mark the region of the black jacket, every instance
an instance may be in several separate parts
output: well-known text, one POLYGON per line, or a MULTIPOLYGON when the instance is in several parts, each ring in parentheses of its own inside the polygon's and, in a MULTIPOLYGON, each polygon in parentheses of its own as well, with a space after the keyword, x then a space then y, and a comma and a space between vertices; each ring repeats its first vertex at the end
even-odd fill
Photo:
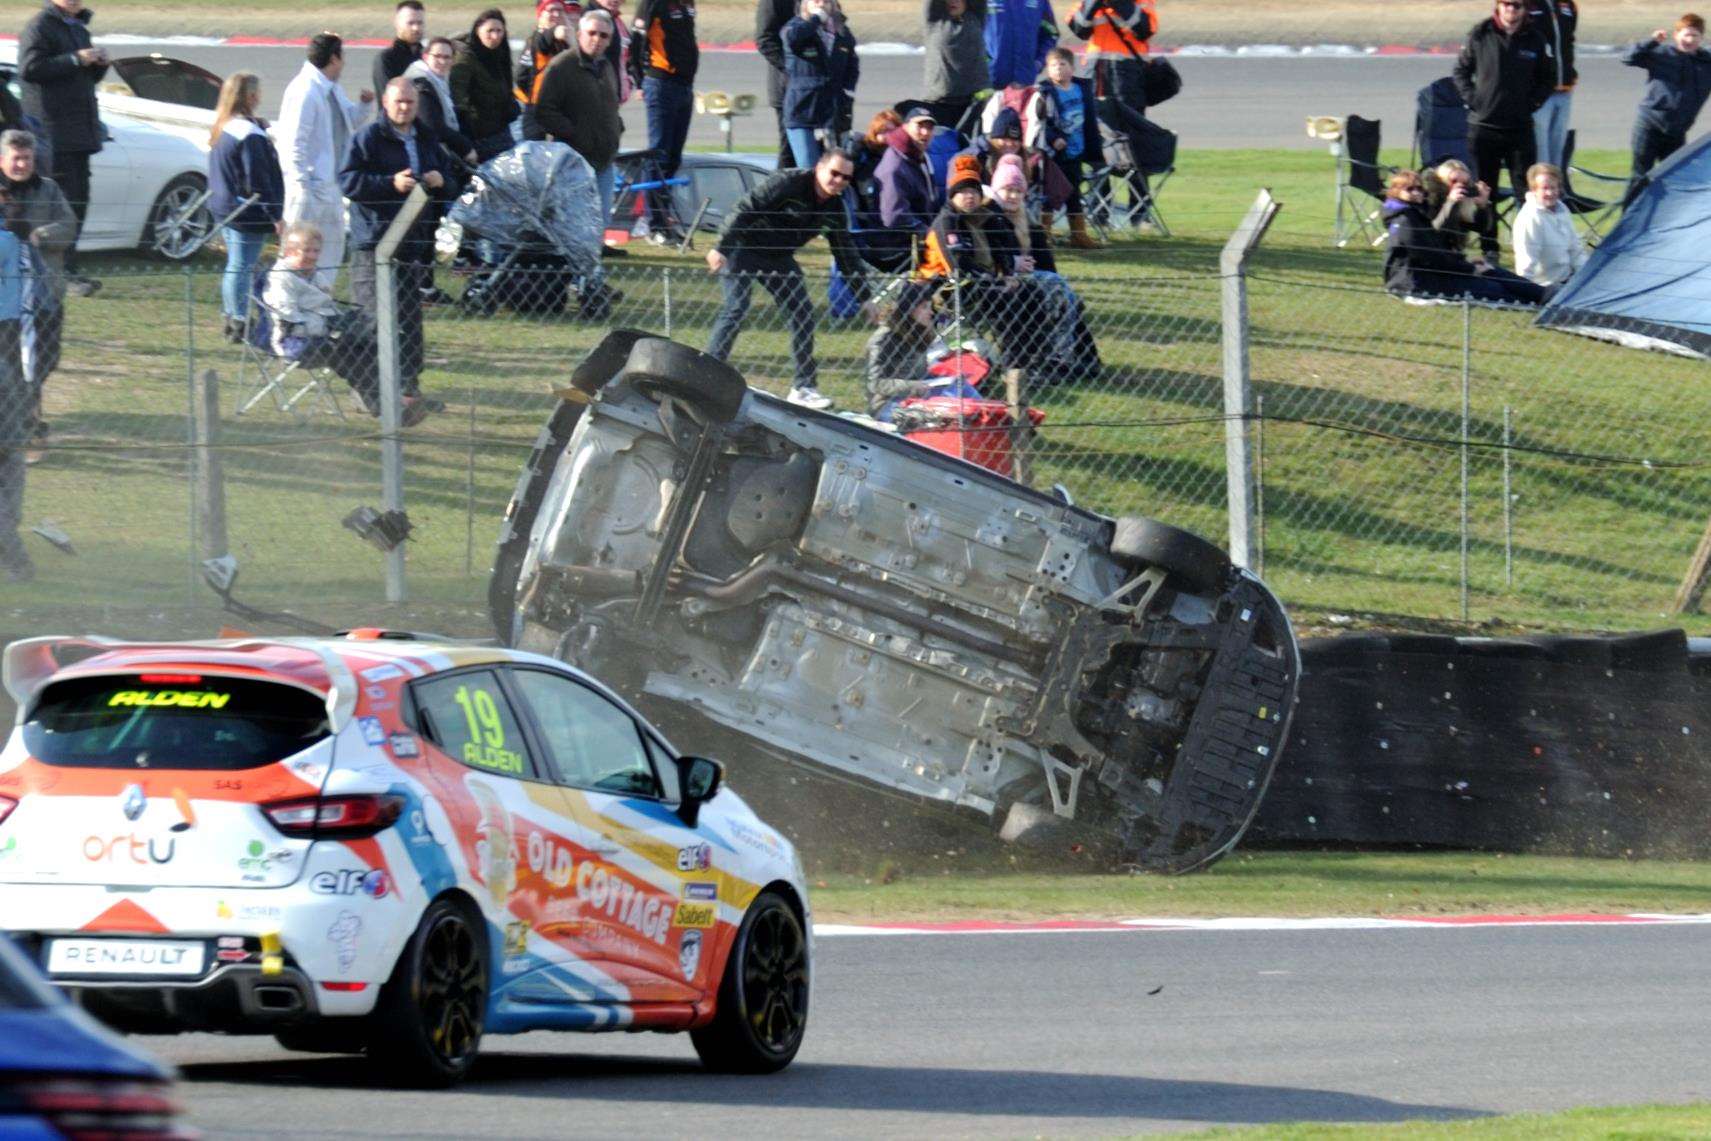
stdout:
POLYGON ((453 129, 447 125, 445 113, 437 94, 428 80, 417 77, 412 79, 418 98, 418 109, 417 122, 436 136, 441 144, 460 160, 476 149, 473 140, 459 130, 453 129))
POLYGON ((787 79, 782 32, 783 27, 796 17, 798 5, 794 0, 758 0, 755 19, 755 38, 756 48, 769 65, 767 80, 769 104, 775 108, 782 108, 787 79))
POLYGON ((685 84, 693 84, 698 68, 699 50, 695 28, 696 9, 691 0, 641 0, 632 25, 633 34, 629 65, 632 76, 638 87, 646 77, 668 79, 685 84))
POLYGON ((1528 12, 1525 26, 1532 28, 1540 34, 1551 56, 1553 80, 1558 89, 1572 89, 1578 78, 1574 58, 1575 37, 1578 20, 1578 8, 1576 0, 1528 0, 1528 12))
POLYGON ((525 137, 538 140, 550 137, 571 146, 597 172, 609 166, 617 152, 623 127, 618 107, 615 78, 611 73, 611 64, 603 53, 589 60, 575 47, 555 57, 542 75, 532 113, 525 121, 525 137))
POLYGON ((1525 22, 1510 36, 1498 30, 1493 19, 1488 17, 1473 28, 1453 70, 1454 83, 1468 109, 1468 126, 1502 129, 1532 129, 1532 115, 1555 90, 1555 70, 1541 35, 1525 22))
POLYGON ((390 80, 402 76, 410 64, 421 58, 423 51, 421 43, 413 45, 396 38, 390 46, 378 53, 373 62, 372 71, 373 90, 377 100, 381 98, 390 80))
MULTIPOLYGON (((383 120, 363 127, 354 136, 340 174, 340 189, 350 201, 349 247, 355 250, 373 250, 396 216, 406 197, 398 192, 392 180, 398 171, 409 168, 407 148, 388 122, 383 120)), ((453 198, 457 180, 438 139, 418 123, 415 130, 418 162, 415 168, 419 176, 437 170, 446 181, 437 191, 423 186, 434 202, 424 209, 399 247, 399 259, 425 264, 432 260, 440 204, 453 198)))
POLYGON ((498 49, 486 49, 472 30, 458 39, 458 54, 449 76, 449 83, 462 132, 478 142, 505 131, 520 112, 513 90, 509 47, 502 44, 498 49))
POLYGON ((829 242, 835 262, 859 300, 868 298, 865 266, 849 234, 842 196, 821 200, 815 191, 814 170, 785 170, 771 176, 736 203, 723 225, 716 248, 728 258, 732 271, 776 271, 794 266, 793 254, 822 233, 829 242))
POLYGON ((537 29, 527 39, 517 59, 513 73, 514 95, 523 106, 525 121, 528 115, 528 109, 534 101, 541 78, 550 62, 576 43, 573 30, 562 40, 553 35, 554 29, 537 29))
POLYGON ((1690 56, 1679 52, 1673 44, 1648 40, 1634 44, 1622 54, 1622 63, 1644 69, 1648 76, 1637 115, 1638 124, 1666 134, 1685 137, 1711 92, 1711 51, 1702 48, 1690 56))
POLYGON ((1388 198, 1382 208, 1382 217, 1387 229, 1387 242, 1384 272, 1386 289, 1404 295, 1433 291, 1430 274, 1472 275, 1475 269, 1468 260, 1450 246, 1450 239, 1434 227, 1425 207, 1388 198))
POLYGON ((88 25, 94 13, 88 8, 68 22, 50 2, 30 20, 22 34, 18 46, 23 109, 43 124, 54 152, 68 154, 92 154, 102 149, 96 86, 106 74, 107 66, 84 67, 75 60, 75 53, 92 46, 88 25))

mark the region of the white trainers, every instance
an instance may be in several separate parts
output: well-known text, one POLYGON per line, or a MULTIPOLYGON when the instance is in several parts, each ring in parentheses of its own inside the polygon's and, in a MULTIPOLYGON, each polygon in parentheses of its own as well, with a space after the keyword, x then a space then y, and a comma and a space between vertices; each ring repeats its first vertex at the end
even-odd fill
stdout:
POLYGON ((809 386, 798 386, 792 388, 787 397, 789 403, 815 410, 824 410, 830 408, 833 402, 819 391, 817 387, 809 386))

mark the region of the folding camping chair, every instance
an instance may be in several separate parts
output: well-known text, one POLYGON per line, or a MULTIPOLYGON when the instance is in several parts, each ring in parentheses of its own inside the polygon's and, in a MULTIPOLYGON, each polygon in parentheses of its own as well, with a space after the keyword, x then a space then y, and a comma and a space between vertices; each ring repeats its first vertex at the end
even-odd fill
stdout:
MULTIPOLYGON (((1415 132, 1411 148, 1413 169, 1423 170, 1450 159, 1456 159, 1470 167, 1474 166, 1467 140, 1467 110, 1451 76, 1445 76, 1420 89, 1416 96, 1415 132)), ((1492 205, 1500 223, 1508 225, 1511 214, 1519 207, 1519 198, 1512 188, 1493 187, 1492 205)))
POLYGON ((1603 237, 1613 218, 1619 219, 1624 195, 1629 181, 1627 177, 1604 174, 1574 165, 1573 158, 1576 141, 1576 132, 1569 129, 1565 140, 1563 160, 1563 202, 1572 214, 1580 218, 1587 227, 1592 245, 1596 245, 1603 237), (1574 175, 1581 175, 1615 191, 1615 197, 1610 199, 1594 199, 1580 193, 1574 188, 1572 181, 1574 175))
POLYGON ((703 200, 692 219, 685 219, 679 207, 679 188, 690 186, 690 179, 682 173, 667 179, 659 175, 660 152, 652 150, 621 153, 615 160, 612 219, 629 218, 628 228, 633 235, 641 222, 647 222, 651 234, 653 227, 652 213, 649 209, 650 201, 658 200, 668 225, 675 226, 682 236, 677 251, 683 252, 692 246, 694 234, 711 202, 703 200))
POLYGON ((1326 141, 1336 162, 1336 208, 1333 241, 1341 249, 1358 233, 1374 246, 1382 244, 1387 236, 1379 221, 1382 209, 1369 207, 1356 196, 1356 191, 1381 205, 1385 197, 1385 182, 1395 168, 1379 162, 1381 122, 1351 115, 1341 120, 1328 117, 1309 119, 1309 135, 1326 141))
POLYGON ((275 349, 272 333, 278 316, 265 302, 263 294, 268 270, 263 269, 253 276, 249 296, 249 313, 244 337, 241 343, 237 382, 240 402, 235 413, 242 416, 270 395, 278 411, 297 413, 298 406, 307 398, 314 397, 307 411, 329 410, 341 419, 347 418, 329 378, 336 381, 337 377, 329 366, 307 366, 302 358, 306 346, 292 344, 298 338, 284 338, 284 352, 275 349), (291 385, 306 378, 305 382, 290 392, 291 385))
POLYGON ((1172 236, 1157 199, 1174 171, 1177 135, 1134 112, 1118 118, 1126 108, 1112 100, 1103 100, 1100 120, 1109 130, 1102 133, 1106 163, 1088 172, 1083 198, 1087 218, 1104 239, 1120 219, 1133 227, 1148 222, 1164 237, 1172 236), (1120 207, 1117 200, 1119 187, 1128 187, 1128 202, 1120 207), (1107 119, 1104 107, 1121 108, 1107 119))

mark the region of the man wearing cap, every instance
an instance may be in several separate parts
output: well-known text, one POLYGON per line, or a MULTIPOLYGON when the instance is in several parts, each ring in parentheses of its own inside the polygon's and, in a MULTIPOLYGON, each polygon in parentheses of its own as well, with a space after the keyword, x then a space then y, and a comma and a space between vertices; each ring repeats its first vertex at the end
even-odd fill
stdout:
POLYGON ((978 162, 983 180, 990 180, 997 159, 1008 154, 1023 155, 1021 118, 1013 108, 1005 107, 997 111, 988 134, 978 138, 957 156, 971 156, 978 162))
POLYGON ((903 125, 892 130, 886 137, 886 149, 874 173, 883 231, 869 236, 870 245, 887 250, 910 250, 917 239, 924 240, 939 206, 931 168, 926 151, 936 126, 932 108, 916 104, 907 111, 903 125))
POLYGON ((874 318, 863 262, 849 234, 843 197, 855 170, 853 161, 840 150, 829 150, 808 170, 784 170, 767 179, 737 203, 724 223, 718 242, 707 254, 708 269, 720 277, 724 300, 713 326, 707 352, 718 359, 727 360, 746 316, 755 282, 764 286, 789 324, 794 377, 789 399, 808 408, 825 409, 832 403, 818 389, 814 339, 815 317, 801 268, 793 255, 810 241, 823 234, 828 239, 835 262, 871 322, 874 318))

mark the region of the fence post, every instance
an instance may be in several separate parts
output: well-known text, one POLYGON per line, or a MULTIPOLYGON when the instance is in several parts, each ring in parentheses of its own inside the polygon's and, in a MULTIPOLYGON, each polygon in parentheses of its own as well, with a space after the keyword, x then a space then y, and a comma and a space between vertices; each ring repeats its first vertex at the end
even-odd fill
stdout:
POLYGON ((669 339, 672 335, 673 316, 672 307, 671 280, 671 273, 670 268, 662 269, 663 313, 664 336, 669 339))
POLYGON ((200 543, 200 560, 214 559, 229 553, 222 462, 217 450, 220 430, 219 377, 215 370, 209 369, 192 378, 193 512, 200 543))
POLYGON ((1245 275, 1246 258, 1259 244, 1281 206, 1262 188, 1241 224, 1225 244, 1220 259, 1222 290, 1222 328, 1227 492, 1229 511, 1229 542, 1231 559, 1237 566, 1252 567, 1258 547, 1253 462, 1248 435, 1252 398, 1249 365, 1249 321, 1245 275))
MULTIPOLYGON (((429 200, 420 184, 411 191, 375 249, 377 340, 381 413, 382 511, 404 512, 401 387, 394 256, 403 239, 429 200)), ((391 603, 405 601, 405 550, 402 542, 385 554, 385 600, 391 603)))
POLYGON ((183 265, 185 282, 184 299, 187 395, 189 417, 187 428, 189 434, 191 494, 187 522, 188 585, 186 594, 194 602, 200 578, 197 554, 199 547, 199 504, 197 479, 200 472, 198 453, 198 398, 196 369, 195 306, 193 267, 187 262, 183 265))
POLYGON ((1469 460, 1471 344, 1471 301, 1463 297, 1463 347, 1461 381, 1460 495, 1459 518, 1460 544, 1460 603, 1461 619, 1465 622, 1470 619, 1469 588, 1469 460))
POLYGON ((1012 422, 1011 435, 1012 469, 1014 481, 1032 487, 1031 446, 1034 433, 1026 395, 1027 379, 1026 369, 1007 368, 1003 376, 1009 415, 1012 422))
POLYGON ((1512 408, 1506 405, 1503 411, 1503 455, 1502 488, 1503 499, 1505 586, 1513 587, 1513 508, 1512 485, 1512 408))

